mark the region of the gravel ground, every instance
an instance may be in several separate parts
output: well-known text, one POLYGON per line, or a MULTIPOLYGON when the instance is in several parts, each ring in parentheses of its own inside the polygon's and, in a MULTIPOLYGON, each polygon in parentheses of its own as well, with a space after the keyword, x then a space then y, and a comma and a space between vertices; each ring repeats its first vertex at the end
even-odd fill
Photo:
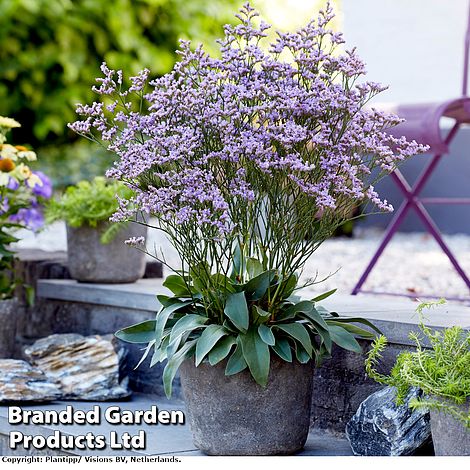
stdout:
MULTIPOLYGON (((364 289, 368 290, 404 293, 418 297, 428 295, 432 296, 457 297, 470 299, 470 292, 456 272, 445 255, 430 236, 420 233, 400 233, 395 236, 366 282, 364 289)), ((354 239, 340 238, 328 240, 318 249, 307 263, 303 278, 313 277, 317 274, 317 280, 332 275, 327 280, 310 288, 315 291, 322 292, 336 287, 340 293, 349 294, 380 243, 382 232, 375 230, 357 230, 354 239)), ((20 234, 19 248, 39 248, 47 251, 66 250, 66 244, 64 224, 56 223, 36 235, 26 231, 20 234)), ((470 274, 470 235, 448 235, 444 238, 466 272, 470 274)), ((174 263, 177 258, 176 254, 166 239, 158 232, 154 230, 148 236, 147 247, 150 251, 155 247, 162 249, 168 262, 174 263)))

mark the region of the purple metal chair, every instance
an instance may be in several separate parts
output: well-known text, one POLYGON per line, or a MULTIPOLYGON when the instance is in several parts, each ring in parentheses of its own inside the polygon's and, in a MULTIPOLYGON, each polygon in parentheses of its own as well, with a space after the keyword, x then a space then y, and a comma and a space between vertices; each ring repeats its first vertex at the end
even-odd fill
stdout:
MULTIPOLYGON (((470 124, 470 98, 467 93, 470 40, 470 6, 464 46, 464 69, 462 93, 462 97, 441 103, 431 104, 399 105, 394 111, 406 121, 395 128, 391 131, 394 136, 405 136, 409 140, 413 139, 420 143, 429 145, 431 155, 430 160, 412 187, 398 169, 390 175, 402 192, 405 198, 386 230, 384 237, 377 250, 351 293, 355 295, 360 292, 377 293, 361 289, 366 280, 379 258, 411 208, 415 211, 427 230, 435 239, 467 286, 470 291, 470 280, 443 239, 437 226, 426 209, 424 204, 470 204, 470 198, 425 198, 419 196, 426 183, 444 155, 448 153, 450 144, 463 124, 470 124), (452 118, 455 122, 449 131, 444 136, 440 126, 441 117, 452 118)), ((412 297, 416 295, 387 293, 412 297)))

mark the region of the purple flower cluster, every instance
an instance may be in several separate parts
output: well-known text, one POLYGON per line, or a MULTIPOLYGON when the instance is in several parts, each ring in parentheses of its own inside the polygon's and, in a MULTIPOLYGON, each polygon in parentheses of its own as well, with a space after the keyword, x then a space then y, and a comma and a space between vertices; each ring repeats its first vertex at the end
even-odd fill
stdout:
POLYGON ((337 48, 344 42, 341 34, 328 29, 328 25, 334 15, 329 5, 317 18, 295 33, 280 33, 268 51, 260 46, 270 26, 257 22, 257 13, 247 3, 237 16, 241 24, 225 26, 225 37, 219 41, 221 58, 211 58, 199 47, 192 51, 189 42, 181 41, 180 59, 169 74, 148 83, 148 69, 131 78, 130 88, 124 89, 122 72, 110 70, 106 64, 102 65, 103 78, 98 78, 99 86, 93 88, 108 104, 97 102, 89 106, 78 105, 77 111, 84 119, 69 125, 75 132, 106 142, 107 147, 119 157, 106 176, 124 181, 135 190, 135 198, 123 202, 114 220, 124 219, 140 209, 176 226, 190 221, 216 228, 222 234, 231 231, 236 224, 236 204, 249 204, 257 197, 269 191, 270 182, 276 182, 290 199, 305 194, 317 213, 340 210, 346 200, 360 203, 371 202, 382 210, 392 210, 391 206, 377 195, 372 184, 374 170, 383 173, 391 172, 400 161, 425 150, 423 146, 390 135, 386 130, 402 122, 397 116, 364 107, 369 100, 385 88, 373 82, 355 83, 365 72, 364 64, 353 50, 341 53, 337 48))
MULTIPOLYGON (((43 185, 35 185, 31 190, 29 197, 28 207, 22 207, 9 217, 10 221, 20 224, 33 231, 36 232, 44 226, 44 216, 42 208, 44 200, 49 199, 52 195, 52 184, 50 179, 43 172, 37 171, 32 172, 39 177, 43 185)), ((5 200, 0 202, 0 215, 6 212, 10 209, 8 198, 5 198, 5 200)), ((20 187, 19 183, 14 179, 10 179, 7 188, 12 191, 17 191, 20 187)))

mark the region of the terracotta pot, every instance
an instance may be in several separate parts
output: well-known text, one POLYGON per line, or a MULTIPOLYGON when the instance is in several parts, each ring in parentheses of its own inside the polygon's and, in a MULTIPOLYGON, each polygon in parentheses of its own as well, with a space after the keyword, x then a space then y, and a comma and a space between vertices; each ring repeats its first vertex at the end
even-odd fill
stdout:
POLYGON ((294 453, 302 449, 307 439, 309 430, 313 373, 313 364, 288 363, 272 355, 268 385, 264 389, 254 381, 247 369, 240 373, 228 377, 224 375, 225 361, 215 366, 203 363, 196 368, 193 359, 185 361, 180 368, 181 382, 187 408, 187 412, 195 446, 209 455, 286 455, 294 453))
POLYGON ((132 223, 120 230, 110 243, 102 245, 100 238, 106 226, 103 222, 95 228, 84 226, 77 228, 67 227, 68 265, 71 276, 80 282, 99 283, 131 283, 143 277, 146 263, 145 253, 125 244, 124 241, 132 237, 145 236, 148 228, 136 223, 132 223))

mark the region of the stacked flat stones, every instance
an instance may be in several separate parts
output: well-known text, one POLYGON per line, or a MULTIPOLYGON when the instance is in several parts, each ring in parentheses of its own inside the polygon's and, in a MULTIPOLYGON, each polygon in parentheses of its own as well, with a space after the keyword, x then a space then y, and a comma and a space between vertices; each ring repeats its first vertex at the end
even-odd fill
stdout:
POLYGON ((67 400, 89 400, 97 401, 114 400, 130 396, 127 377, 121 379, 120 369, 124 360, 125 350, 118 347, 112 337, 92 336, 86 337, 76 334, 61 334, 42 338, 24 350, 24 356, 28 361, 8 359, 0 360, 0 402, 42 402, 60 399, 67 400))

